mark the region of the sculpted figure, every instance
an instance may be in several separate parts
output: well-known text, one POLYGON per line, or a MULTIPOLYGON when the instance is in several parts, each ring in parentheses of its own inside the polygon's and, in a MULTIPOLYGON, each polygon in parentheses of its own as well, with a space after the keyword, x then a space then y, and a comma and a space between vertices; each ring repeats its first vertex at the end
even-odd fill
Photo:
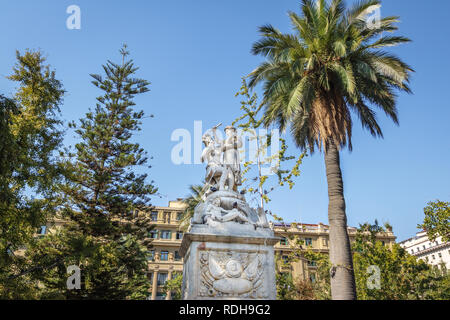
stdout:
POLYGON ((202 138, 203 143, 205 144, 205 148, 202 153, 201 158, 202 163, 203 162, 207 161, 206 174, 205 180, 207 185, 213 186, 219 190, 225 190, 225 184, 228 178, 229 169, 223 165, 222 156, 222 145, 220 141, 217 143, 209 134, 205 134, 202 138))
POLYGON ((223 160, 225 165, 226 165, 230 168, 229 179, 233 179, 233 187, 229 189, 237 192, 237 186, 241 186, 241 177, 240 162, 239 151, 238 149, 242 147, 242 139, 237 134, 236 128, 228 125, 225 129, 226 138, 222 143, 223 153, 224 151, 224 156, 223 160))
POLYGON ((211 221, 221 221, 222 217, 222 213, 224 212, 228 212, 226 211, 220 207, 220 199, 216 199, 206 205, 205 214, 203 219, 206 224, 211 224, 211 221))
POLYGON ((201 159, 202 162, 207 162, 204 192, 202 196, 203 202, 199 203, 194 211, 194 215, 192 219, 192 224, 206 224, 210 226, 217 226, 221 223, 231 221, 242 224, 251 224, 256 228, 258 227, 267 228, 269 225, 264 211, 260 212, 250 207, 246 201, 244 195, 237 192, 237 187, 242 184, 241 175, 239 149, 243 144, 241 137, 238 136, 236 128, 228 125, 225 129, 226 138, 222 140, 217 135, 217 128, 222 124, 219 124, 211 129, 212 133, 205 133, 202 138, 205 147, 202 152, 201 159))
POLYGON ((217 221, 221 222, 234 221, 243 223, 247 223, 249 222, 247 218, 237 207, 237 202, 232 210, 226 210, 220 207, 221 202, 219 198, 215 198, 212 202, 207 204, 205 212, 204 220, 206 224, 211 224, 211 221, 217 221))

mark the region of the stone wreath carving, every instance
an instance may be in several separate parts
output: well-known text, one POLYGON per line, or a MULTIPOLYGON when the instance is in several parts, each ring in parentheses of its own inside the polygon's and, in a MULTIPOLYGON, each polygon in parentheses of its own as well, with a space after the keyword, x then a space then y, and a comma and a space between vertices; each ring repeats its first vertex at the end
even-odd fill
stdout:
POLYGON ((200 279, 199 296, 206 297, 236 297, 250 299, 257 299, 266 298, 267 294, 264 288, 262 275, 264 270, 264 255, 259 253, 221 252, 210 251, 200 252, 200 270, 201 274, 200 279))

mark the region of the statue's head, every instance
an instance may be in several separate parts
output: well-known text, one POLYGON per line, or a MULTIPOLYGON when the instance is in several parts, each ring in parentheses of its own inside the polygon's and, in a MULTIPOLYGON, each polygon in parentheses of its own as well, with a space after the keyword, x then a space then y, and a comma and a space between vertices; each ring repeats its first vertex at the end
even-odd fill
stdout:
POLYGON ((235 127, 231 126, 226 126, 224 130, 226 135, 228 136, 232 136, 236 134, 236 132, 237 132, 235 127))
POLYGON ((208 146, 213 140, 210 134, 207 133, 202 136, 202 142, 206 145, 204 146, 208 146))

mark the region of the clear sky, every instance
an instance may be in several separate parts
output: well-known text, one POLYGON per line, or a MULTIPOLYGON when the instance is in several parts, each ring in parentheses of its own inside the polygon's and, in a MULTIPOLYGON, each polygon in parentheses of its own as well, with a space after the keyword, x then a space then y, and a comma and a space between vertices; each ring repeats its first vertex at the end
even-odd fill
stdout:
MULTIPOLYGON (((240 79, 254 69, 262 59, 250 54, 251 44, 258 39, 257 26, 270 23, 287 33, 290 29, 287 10, 298 11, 299 0, 266 1, 262 0, 228 1, 204 0, 128 1, 84 0, 1 1, 0 26, 3 41, 0 51, 0 93, 13 95, 15 85, 6 79, 15 61, 15 50, 40 49, 47 54, 48 60, 67 91, 61 115, 65 121, 78 120, 95 104, 95 97, 101 93, 90 83, 90 73, 100 73, 102 64, 108 59, 119 61, 118 48, 126 41, 136 64, 141 68, 137 75, 152 82, 151 91, 138 99, 138 106, 156 117, 144 121, 143 130, 136 138, 153 158, 149 175, 160 189, 161 197, 155 197, 154 205, 167 205, 168 201, 187 195, 189 184, 200 182, 204 174, 203 165, 174 165, 171 160, 171 151, 176 143, 169 140, 174 129, 183 128, 193 132, 194 120, 202 120, 204 130, 220 122, 228 124, 239 115, 239 100, 233 96, 240 86, 240 79), (73 3, 81 8, 81 30, 66 29, 66 8, 73 3)), ((355 122, 353 152, 343 151, 341 160, 344 179, 348 221, 353 226, 368 221, 390 222, 399 241, 414 235, 423 217, 423 208, 429 200, 438 199, 450 201, 450 139, 449 128, 450 112, 449 93, 450 55, 449 32, 450 0, 434 0, 427 2, 404 0, 384 0, 381 15, 401 15, 400 34, 410 37, 414 42, 391 50, 399 55, 417 71, 412 78, 413 95, 399 95, 400 126, 396 126, 379 113, 379 120, 385 135, 385 140, 375 140, 355 122)), ((310 223, 327 222, 327 191, 323 155, 319 153, 306 158, 301 168, 302 173, 292 190, 280 189, 273 193, 269 208, 288 221, 310 223)), ((66 136, 66 145, 72 145, 76 140, 70 132, 66 136)), ((299 153, 292 145, 291 151, 299 153)))

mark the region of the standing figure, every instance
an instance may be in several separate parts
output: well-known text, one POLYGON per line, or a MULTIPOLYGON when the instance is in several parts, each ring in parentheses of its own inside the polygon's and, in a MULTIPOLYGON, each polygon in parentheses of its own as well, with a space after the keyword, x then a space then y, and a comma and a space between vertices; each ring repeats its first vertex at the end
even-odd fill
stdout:
POLYGON ((227 180, 229 171, 227 167, 223 165, 222 156, 222 145, 220 141, 217 143, 209 134, 205 134, 202 138, 203 143, 205 144, 205 148, 202 152, 201 159, 202 162, 207 162, 205 182, 206 184, 219 190, 225 190, 225 184, 227 180))
POLYGON ((224 159, 223 160, 224 164, 230 169, 229 179, 233 179, 233 186, 232 190, 237 192, 237 186, 240 186, 242 184, 241 179, 240 160, 239 153, 238 149, 242 147, 243 143, 241 138, 237 134, 237 130, 232 126, 227 126, 225 129, 226 138, 222 143, 223 155, 224 159))

